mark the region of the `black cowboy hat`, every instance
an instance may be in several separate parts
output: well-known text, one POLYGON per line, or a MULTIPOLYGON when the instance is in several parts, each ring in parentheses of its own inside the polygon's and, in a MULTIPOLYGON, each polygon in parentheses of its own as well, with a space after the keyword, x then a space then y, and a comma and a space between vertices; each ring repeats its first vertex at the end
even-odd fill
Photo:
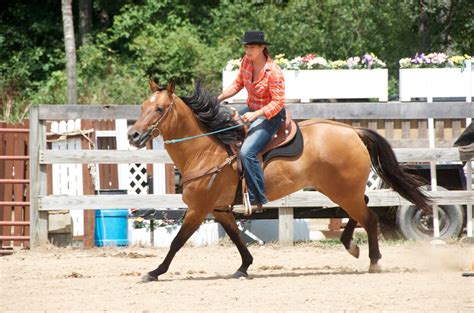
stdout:
POLYGON ((242 42, 243 45, 253 44, 270 45, 270 43, 266 42, 264 37, 264 33, 261 31, 246 31, 244 34, 244 36, 242 42))

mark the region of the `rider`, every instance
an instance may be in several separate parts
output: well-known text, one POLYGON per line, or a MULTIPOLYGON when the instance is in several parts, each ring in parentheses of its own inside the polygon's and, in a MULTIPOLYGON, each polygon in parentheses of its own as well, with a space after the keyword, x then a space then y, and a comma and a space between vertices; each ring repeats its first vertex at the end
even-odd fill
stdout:
POLYGON ((281 126, 285 118, 285 96, 284 77, 279 66, 271 59, 268 48, 269 43, 265 42, 263 31, 246 31, 242 40, 245 50, 245 56, 243 57, 239 73, 235 81, 217 97, 220 102, 235 95, 245 86, 248 93, 247 106, 240 113, 244 122, 251 123, 248 130, 248 134, 241 147, 240 154, 244 169, 244 173, 247 185, 250 203, 260 209, 268 200, 265 194, 263 171, 257 156, 265 147, 281 126))

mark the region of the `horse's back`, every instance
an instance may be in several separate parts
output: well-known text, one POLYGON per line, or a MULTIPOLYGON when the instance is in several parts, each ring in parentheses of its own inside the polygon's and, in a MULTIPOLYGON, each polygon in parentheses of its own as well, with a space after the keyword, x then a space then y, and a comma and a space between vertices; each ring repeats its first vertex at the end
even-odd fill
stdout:
POLYGON ((367 149, 359 136, 357 129, 349 125, 329 120, 317 119, 313 119, 301 123, 300 127, 303 133, 306 156, 319 165, 319 169, 325 167, 334 174, 338 173, 343 176, 349 175, 349 168, 362 171, 369 171, 370 167, 370 157, 367 149))
POLYGON ((308 148, 313 147, 317 151, 330 154, 334 157, 344 157, 344 151, 350 150, 353 152, 360 150, 363 154, 367 154, 367 151, 357 132, 357 129, 349 125, 331 120, 319 119, 311 119, 298 123, 299 126, 303 134, 305 147, 308 146, 308 148))
POLYGON ((268 184, 268 190, 272 199, 280 197, 305 187, 313 187, 325 193, 329 196, 332 190, 336 190, 340 187, 363 192, 370 169, 370 157, 365 146, 354 127, 334 121, 319 119, 313 119, 298 123, 302 133, 304 142, 303 152, 299 156, 278 159, 269 163, 265 171, 266 180, 268 184))

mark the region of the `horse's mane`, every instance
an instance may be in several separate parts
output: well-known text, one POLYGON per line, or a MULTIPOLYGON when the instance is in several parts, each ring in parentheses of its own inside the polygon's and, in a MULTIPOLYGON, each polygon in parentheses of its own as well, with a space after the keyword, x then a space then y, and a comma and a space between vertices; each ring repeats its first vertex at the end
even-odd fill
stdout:
MULTIPOLYGON (((232 119, 234 113, 232 109, 221 105, 215 96, 210 93, 203 88, 199 81, 196 85, 192 95, 181 97, 182 100, 190 107, 197 118, 210 132, 237 125, 238 123, 232 119)), ((226 145, 228 145, 243 140, 244 135, 243 126, 213 135, 226 145)))

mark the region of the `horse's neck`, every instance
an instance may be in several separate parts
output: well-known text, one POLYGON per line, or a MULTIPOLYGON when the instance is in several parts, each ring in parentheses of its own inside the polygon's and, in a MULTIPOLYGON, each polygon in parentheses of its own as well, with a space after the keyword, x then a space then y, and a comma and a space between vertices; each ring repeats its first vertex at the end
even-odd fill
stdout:
MULTIPOLYGON (((174 163, 178 168, 182 174, 206 167, 206 164, 213 166, 211 162, 216 161, 219 163, 225 159, 226 151, 215 139, 209 136, 202 137, 178 142, 179 143, 167 144, 165 147, 174 163), (221 153, 224 157, 221 161, 220 158, 221 153)), ((170 118, 167 124, 169 127, 162 128, 162 135, 164 140, 177 139, 183 139, 194 136, 204 134, 205 130, 200 122, 196 118, 189 107, 182 103, 180 99, 176 99, 175 108, 171 114, 170 118)))

